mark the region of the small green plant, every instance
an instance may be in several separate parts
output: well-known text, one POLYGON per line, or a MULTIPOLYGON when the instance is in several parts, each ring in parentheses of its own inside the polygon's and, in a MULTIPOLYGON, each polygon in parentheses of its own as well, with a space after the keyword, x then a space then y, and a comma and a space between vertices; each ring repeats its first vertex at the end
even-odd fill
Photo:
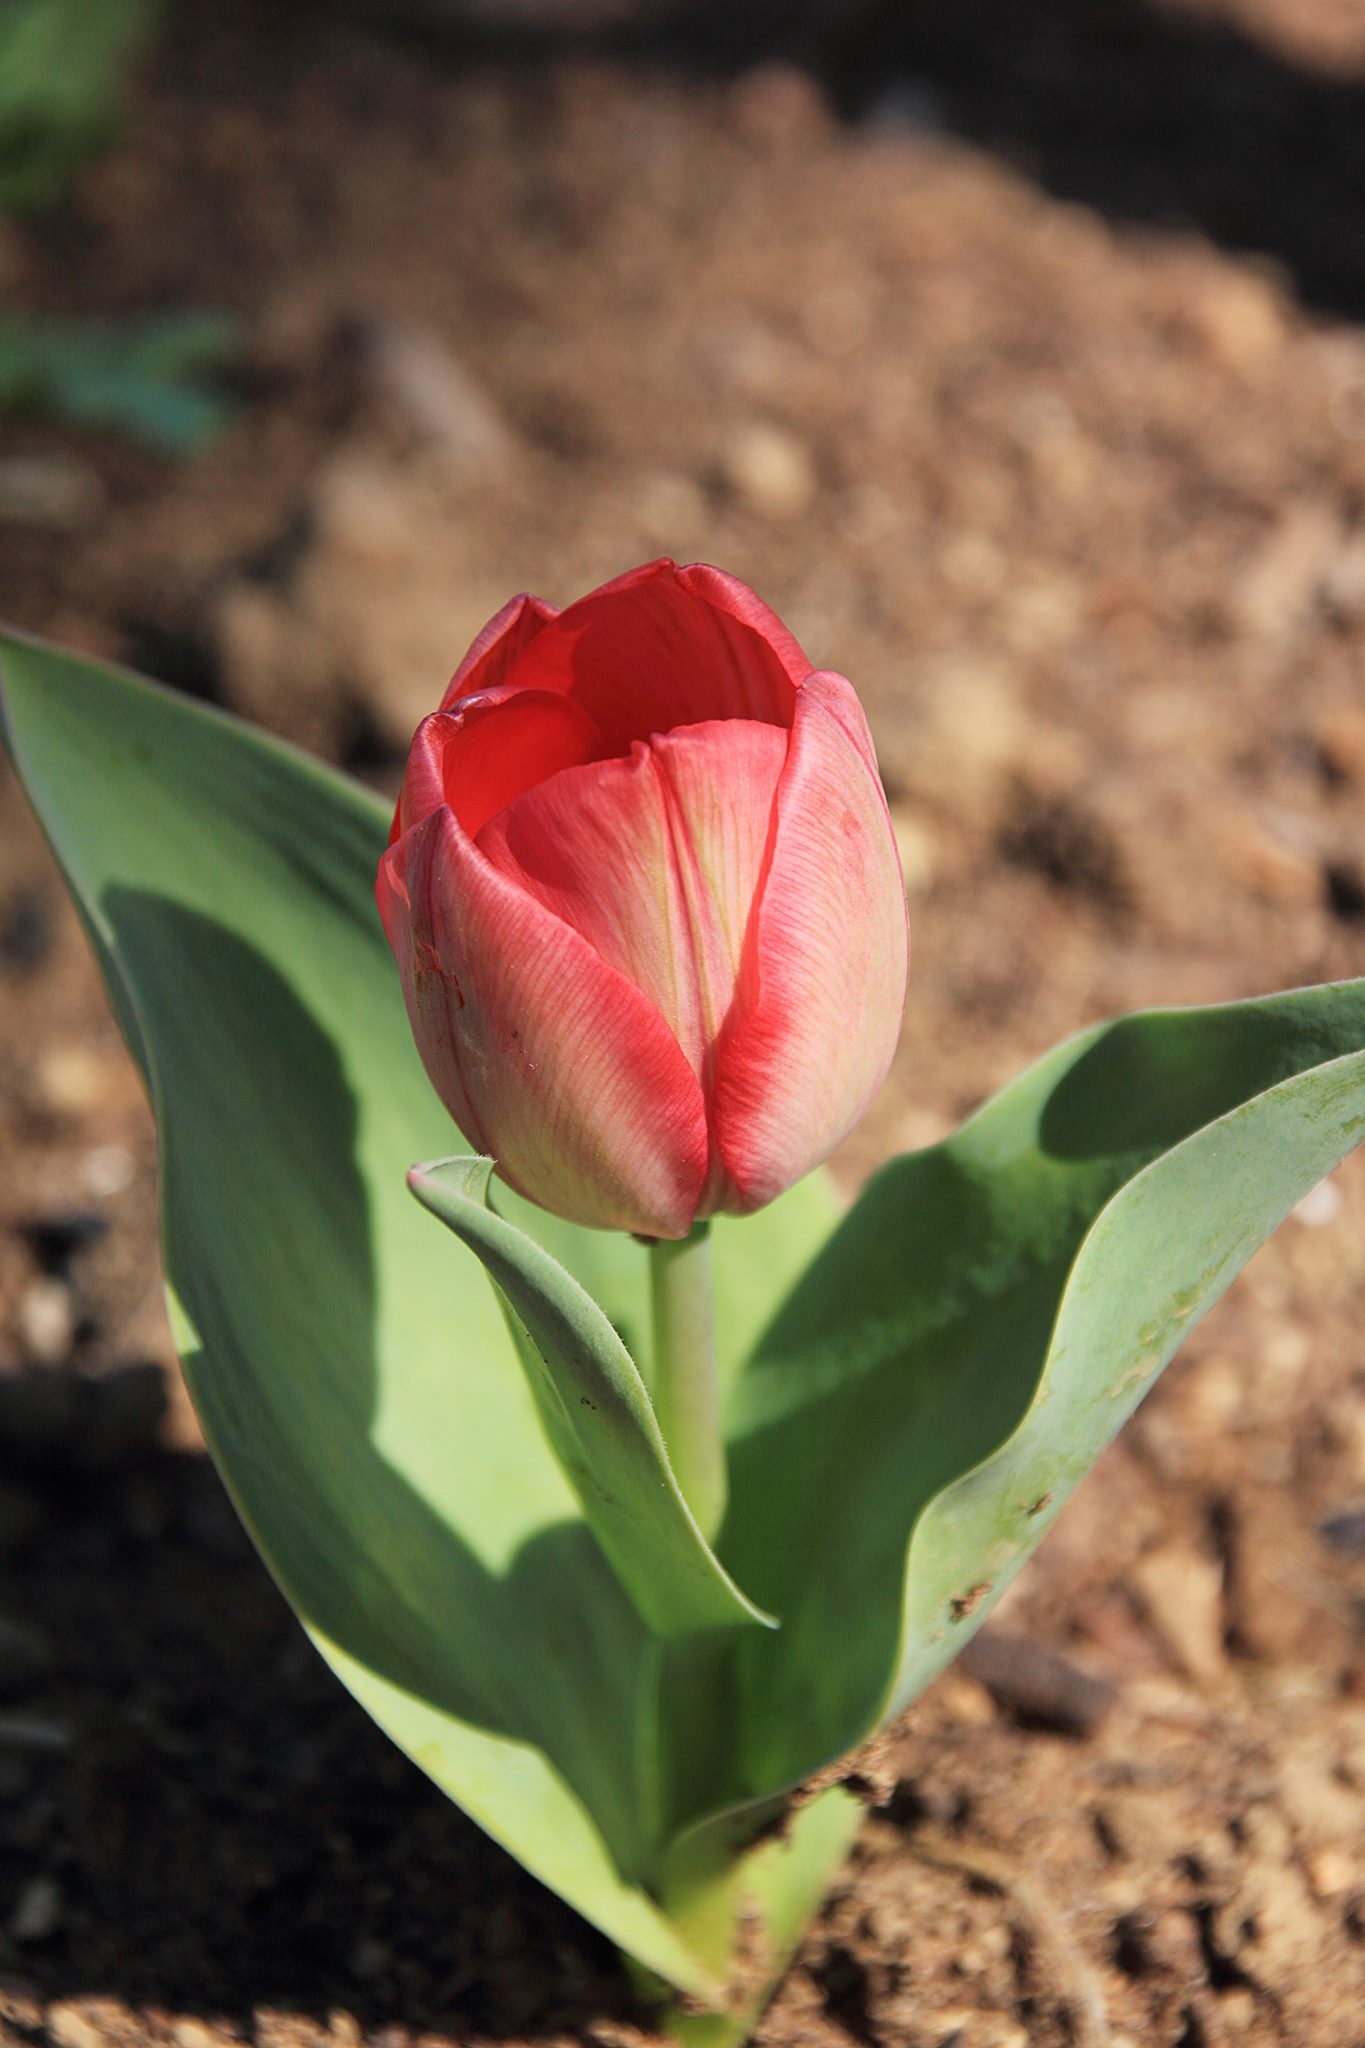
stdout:
POLYGON ((939 1144, 890 1161, 842 1218, 817 1171, 746 1216, 745 1172, 820 1157, 884 1062, 887 1001, 898 1005, 905 928, 866 876, 876 814, 852 692, 800 672, 800 650, 761 606, 652 568, 564 612, 510 608, 479 643, 414 751, 398 820, 367 792, 240 724, 104 667, 12 637, 0 647, 4 736, 76 898, 159 1122, 169 1311, 207 1438, 245 1522, 323 1656, 381 1726, 477 1823, 609 1936, 664 1997, 677 2036, 713 2048, 743 2041, 854 1837, 860 1808, 837 1783, 794 1802, 792 1793, 899 1713, 963 1646, 1185 1336, 1282 1218, 1365 1136, 1365 980, 1193 1011, 1153 1010, 1092 1027, 1043 1058, 939 1144), (737 1029, 668 1049, 651 1021, 701 974, 736 977, 737 1029), (672 870, 631 850, 649 750, 665 757, 672 870), (484 1156, 439 1161, 451 1128, 413 1045, 405 993, 427 1065, 475 1139, 514 1151, 517 1194, 484 1156), (705 891, 782 915, 724 962, 705 914, 705 891), (676 1300, 666 1264, 701 1215, 713 1260, 676 1300), (580 1219, 651 1200, 652 1243, 580 1219), (722 801, 683 781, 692 749, 712 763, 722 801), (404 971, 401 989, 373 893, 384 860, 384 911, 404 971), (745 854, 744 819, 772 818, 759 858, 745 854), (717 1131, 728 1183, 691 1141, 717 1131), (669 885, 692 907, 650 926, 669 885), (646 1059, 659 1085, 628 1088, 646 1059))
POLYGON ((161 453, 185 457, 199 451, 231 424, 236 402, 214 384, 213 375, 233 360, 240 346, 239 323, 224 315, 200 312, 167 314, 121 320, 79 320, 0 312, 0 411, 34 411, 54 415, 74 425, 118 429, 161 453))
POLYGON ((0 211, 16 213, 38 210, 61 197, 78 165, 109 140, 122 113, 126 86, 134 61, 147 46, 166 12, 166 0, 5 0, 0 10, 0 211))

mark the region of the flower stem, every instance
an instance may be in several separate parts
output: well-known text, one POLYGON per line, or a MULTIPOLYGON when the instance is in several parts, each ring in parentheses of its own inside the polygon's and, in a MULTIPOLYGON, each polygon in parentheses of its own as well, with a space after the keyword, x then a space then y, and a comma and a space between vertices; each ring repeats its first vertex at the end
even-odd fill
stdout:
POLYGON ((718 1529, 725 1510, 727 1486, 719 1407, 709 1224, 701 1222, 681 1241, 657 1240, 649 1247, 654 1346, 653 1398, 659 1424, 677 1482, 704 1535, 710 1540, 718 1529))

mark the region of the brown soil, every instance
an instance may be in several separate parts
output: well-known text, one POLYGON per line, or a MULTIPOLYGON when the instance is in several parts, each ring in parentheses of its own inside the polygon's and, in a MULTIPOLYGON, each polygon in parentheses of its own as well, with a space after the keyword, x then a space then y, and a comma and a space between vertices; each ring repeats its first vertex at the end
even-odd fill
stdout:
MULTIPOLYGON (((879 75, 875 34, 840 43, 823 74, 765 63, 719 34, 711 70, 554 47, 451 57, 441 29, 409 41, 311 8, 187 7, 118 143, 56 216, 0 232, 0 286, 17 302, 63 310, 225 304, 251 322, 240 425, 185 467, 41 423, 7 426, 4 445, 70 483, 61 527, 9 518, 0 555, 0 610, 27 627, 139 663, 392 783, 404 738, 485 616, 522 586, 562 601, 653 552, 715 559, 751 581, 869 703, 902 837, 917 951, 903 1053, 879 1110, 838 1163, 849 1184, 891 1149, 927 1141, 1059 1035, 1118 1007, 1234 997, 1365 966, 1365 335, 1358 202, 1365 38, 1348 0, 1115 7, 1117 42, 1080 3, 979 9, 980 45, 905 27, 910 83, 879 75)), ((177 1392, 155 1282, 153 1137, 70 913, 11 780, 0 789, 0 2043, 111 2044, 626 2041, 649 2028, 608 1948, 463 1820, 369 1726, 316 1661, 236 1529, 177 1392)), ((763 2027, 767 2044, 1357 2048, 1365 2038, 1365 1175, 1355 1161, 1306 1204, 1210 1317, 992 1623, 996 1649, 943 1678, 858 1773, 873 1811, 857 1852, 763 2027), (1061 1657, 1031 1679, 1021 1637, 1061 1657)))

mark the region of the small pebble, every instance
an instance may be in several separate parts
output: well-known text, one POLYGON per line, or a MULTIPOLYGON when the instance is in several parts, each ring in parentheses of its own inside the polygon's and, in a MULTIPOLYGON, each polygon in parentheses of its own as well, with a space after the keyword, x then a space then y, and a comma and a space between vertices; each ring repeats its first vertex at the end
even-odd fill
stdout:
POLYGON ((1220 1995, 1218 2003, 1222 2016, 1229 2028, 1236 2029, 1238 2033, 1246 2033, 1255 2022, 1257 2015, 1257 1995, 1248 1985, 1234 1985, 1220 1995))
POLYGON ((770 424, 756 422, 740 430, 722 453, 722 473, 734 497, 747 509, 771 521, 781 523, 799 518, 811 509, 818 493, 818 479, 806 445, 789 431, 770 424))
POLYGON ((107 2037, 80 2009, 74 2002, 62 2001, 49 2007, 47 2015, 47 2030, 51 2041, 59 2048, 107 2048, 107 2037))
POLYGON ((219 2048, 221 2037, 215 2034, 212 2028, 200 2021, 192 2019, 182 2019, 175 2022, 171 2030, 171 2036, 176 2048, 219 2048))
POLYGON ((1221 368, 1240 376, 1255 376, 1272 364, 1283 343, 1285 321, 1274 284, 1265 279, 1238 271, 1225 264, 1189 299, 1184 314, 1221 368))
POLYGON ((1290 1213, 1297 1222, 1310 1227, 1320 1227, 1334 1222, 1342 1210, 1342 1199, 1340 1191, 1333 1179, 1329 1178, 1320 1182, 1303 1197, 1290 1213))
POLYGON ((1224 1667, 1223 1622, 1223 1568, 1221 1563, 1174 1539, 1144 1554, 1132 1568, 1132 1580, 1150 1619, 1179 1667, 1195 1679, 1207 1683, 1217 1681, 1224 1667))
POLYGON ((52 1114, 75 1119, 86 1115, 99 1105, 106 1089, 107 1071, 104 1061, 80 1044, 51 1047, 39 1061, 35 1077, 41 1106, 52 1114))
POLYGON ((1277 1320, 1264 1321, 1259 1334, 1258 1350, 1261 1363, 1268 1374, 1289 1381, 1296 1380, 1312 1357, 1312 1340, 1307 1331, 1297 1322, 1277 1320))
POLYGON ((1357 1861, 1352 1855, 1339 1848, 1324 1848, 1310 1855, 1306 1861, 1306 1870, 1312 1891, 1320 1899, 1336 1897, 1352 1889, 1357 1879, 1357 1861))
POLYGON ((29 1358, 42 1364, 50 1365, 66 1357, 71 1350, 75 1327, 75 1312, 70 1290, 62 1280, 49 1276, 34 1281, 23 1291, 18 1307, 17 1320, 20 1339, 29 1358))
POLYGON ((86 1188, 93 1197, 109 1197, 123 1192, 132 1182, 135 1172, 135 1162, 132 1155, 125 1147, 111 1143, 95 1147, 86 1154, 82 1163, 82 1171, 86 1188))

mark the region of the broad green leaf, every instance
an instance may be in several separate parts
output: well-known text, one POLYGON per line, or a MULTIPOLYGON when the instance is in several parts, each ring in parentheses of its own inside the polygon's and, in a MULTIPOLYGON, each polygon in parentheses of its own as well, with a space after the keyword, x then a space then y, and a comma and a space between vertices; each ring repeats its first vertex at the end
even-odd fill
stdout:
POLYGON ((875 1178, 765 1335, 732 1400, 731 1511, 717 1547, 741 1584, 782 1618, 782 1632, 732 1650, 739 1704, 731 1797, 759 1800, 849 1747, 912 1697, 959 1649, 1180 1342, 1292 1206, 1365 1136, 1365 981, 1204 1010, 1141 1014, 1081 1035, 1022 1076, 940 1146, 895 1160, 875 1178))
POLYGON ((414 1167, 408 1180, 418 1199, 478 1256, 511 1311, 515 1336, 551 1443, 574 1484, 591 1527, 647 1624, 663 1638, 719 1627, 772 1622, 745 1598, 718 1564, 678 1487, 645 1385, 627 1348, 602 1309, 557 1260, 530 1237, 487 1205, 492 1159, 458 1158, 414 1167))
POLYGON ((705 1993, 713 1976, 645 1888, 662 1855, 657 1725, 662 1654, 611 1571, 550 1448, 495 1296, 476 1260, 422 1213, 404 1186, 408 1165, 449 1147, 450 1126, 419 1065, 373 902, 373 874, 387 831, 386 809, 323 768, 239 725, 106 668, 11 638, 0 666, 7 743, 79 903, 127 1037, 147 1076, 160 1130, 164 1244, 173 1318, 206 1437, 262 1553, 333 1668, 395 1741, 495 1837, 625 1949, 678 1986, 705 1993))

